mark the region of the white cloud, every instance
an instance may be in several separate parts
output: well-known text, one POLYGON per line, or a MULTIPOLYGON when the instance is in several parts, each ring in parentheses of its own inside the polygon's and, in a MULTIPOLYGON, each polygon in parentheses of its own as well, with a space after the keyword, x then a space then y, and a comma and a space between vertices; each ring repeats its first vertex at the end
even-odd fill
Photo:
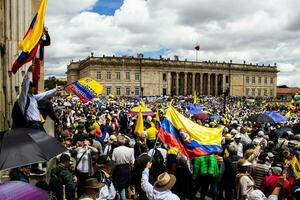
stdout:
POLYGON ((165 0, 125 0, 121 8, 116 11, 114 16, 104 16, 90 10, 98 2, 94 0, 61 0, 59 1, 49 1, 46 23, 52 38, 52 45, 46 49, 46 74, 64 74, 67 65, 71 59, 83 59, 93 51, 97 57, 103 54, 110 55, 116 52, 142 52, 157 51, 161 49, 169 49, 165 56, 179 55, 181 59, 195 60, 194 44, 199 40, 201 47, 199 54, 199 60, 228 61, 232 59, 235 62, 262 63, 267 65, 277 63, 281 72, 278 75, 278 83, 293 86, 300 85, 300 81, 294 75, 299 72, 300 62, 300 43, 297 4, 297 0, 267 0, 263 1, 255 0, 246 2, 242 0, 187 0, 183 1, 165 0))

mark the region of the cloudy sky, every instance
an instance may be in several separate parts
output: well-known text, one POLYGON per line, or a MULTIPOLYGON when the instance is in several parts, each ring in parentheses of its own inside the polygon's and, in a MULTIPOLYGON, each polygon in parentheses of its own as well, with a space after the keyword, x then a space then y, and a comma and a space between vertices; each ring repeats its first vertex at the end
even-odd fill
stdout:
POLYGON ((276 62, 280 71, 278 75, 278 84, 285 84, 291 86, 300 86, 300 78, 296 77, 300 74, 300 14, 297 0, 253 0, 249 1, 243 0, 58 0, 48 0, 46 23, 52 39, 52 45, 46 49, 46 75, 64 76, 68 63, 72 60, 82 59, 94 52, 95 56, 110 55, 135 55, 142 52, 147 57, 157 57, 161 55, 172 58, 176 54, 181 59, 195 60, 194 44, 199 41, 201 48, 199 54, 199 60, 227 61, 232 60, 237 63, 242 63, 243 61, 268 65, 276 62))

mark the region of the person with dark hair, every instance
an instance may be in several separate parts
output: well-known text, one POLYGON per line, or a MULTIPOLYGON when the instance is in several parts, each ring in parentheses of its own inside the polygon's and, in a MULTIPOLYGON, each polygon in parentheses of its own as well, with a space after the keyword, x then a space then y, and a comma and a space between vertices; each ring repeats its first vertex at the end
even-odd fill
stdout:
POLYGON ((66 154, 62 154, 60 157, 58 166, 55 168, 51 170, 51 175, 49 183, 50 191, 51 191, 53 196, 58 200, 64 200, 64 196, 66 196, 66 199, 70 200, 74 200, 77 186, 77 177, 72 174, 70 170, 70 160, 71 162, 70 156, 66 154))
POLYGON ((226 200, 230 200, 234 198, 233 197, 235 189, 235 175, 237 172, 237 162, 241 157, 240 158, 237 154, 237 149, 235 145, 230 145, 229 147, 228 145, 228 150, 229 156, 225 158, 224 159, 224 171, 223 176, 221 182, 222 183, 225 194, 225 198, 226 200))
POLYGON ((41 114, 38 108, 38 101, 46 99, 49 97, 54 95, 60 88, 55 88, 45 92, 38 94, 34 94, 35 88, 35 83, 33 83, 32 72, 33 70, 31 65, 24 77, 22 85, 22 90, 18 99, 18 104, 26 120, 26 127, 35 129, 39 129, 44 131, 44 129, 41 123, 41 114))
POLYGON ((12 169, 9 174, 10 179, 11 181, 15 180, 22 181, 28 183, 29 183, 29 177, 31 168, 30 165, 25 165, 27 166, 24 166, 12 169))
POLYGON ((126 190, 129 186, 131 182, 131 172, 130 168, 134 163, 135 159, 134 158, 134 149, 126 146, 125 147, 126 139, 122 134, 117 137, 117 141, 119 146, 115 148, 114 149, 112 155, 112 160, 116 162, 116 166, 113 173, 113 177, 115 185, 117 190, 120 194, 121 196, 121 200, 126 200, 126 193, 125 188, 126 190))
POLYGON ((150 160, 151 159, 149 155, 147 154, 149 149, 148 150, 148 146, 145 144, 141 144, 140 146, 140 150, 141 154, 136 158, 133 168, 132 174, 132 178, 135 188, 136 191, 139 195, 139 199, 142 200, 147 200, 146 193, 142 190, 141 185, 141 181, 142 173, 146 166, 146 165, 150 160))

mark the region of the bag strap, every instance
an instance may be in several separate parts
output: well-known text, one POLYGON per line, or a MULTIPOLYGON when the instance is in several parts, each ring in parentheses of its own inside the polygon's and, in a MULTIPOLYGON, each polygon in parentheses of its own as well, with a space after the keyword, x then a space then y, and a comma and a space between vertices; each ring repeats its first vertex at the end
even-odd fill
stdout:
POLYGON ((79 164, 83 157, 87 152, 87 149, 81 156, 77 162, 75 167, 75 171, 76 170, 79 164))
POLYGON ((30 99, 28 95, 27 94, 26 106, 25 104, 24 112, 24 116, 25 120, 27 120, 26 116, 28 108, 29 108, 30 103, 30 99))

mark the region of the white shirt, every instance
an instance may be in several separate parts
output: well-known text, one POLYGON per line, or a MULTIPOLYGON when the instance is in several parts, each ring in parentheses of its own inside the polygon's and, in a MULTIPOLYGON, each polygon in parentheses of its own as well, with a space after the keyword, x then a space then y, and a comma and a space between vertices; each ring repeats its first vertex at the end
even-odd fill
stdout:
POLYGON ((241 157, 243 157, 243 146, 241 142, 240 142, 237 144, 234 140, 232 143, 237 146, 237 155, 241 157))
POLYGON ((45 99, 50 96, 54 95, 56 92, 57 91, 55 87, 54 89, 35 95, 33 95, 28 93, 29 89, 30 82, 32 82, 32 72, 27 72, 25 76, 24 77, 22 84, 22 90, 18 99, 18 103, 21 110, 23 114, 24 114, 27 101, 27 96, 28 96, 30 101, 29 106, 26 113, 26 116, 25 116, 28 121, 40 121, 40 110, 39 112, 37 101, 39 101, 45 99))
POLYGON ((153 186, 149 183, 149 169, 147 168, 145 168, 142 174, 141 183, 141 187, 144 192, 145 190, 146 196, 147 196, 149 200, 180 200, 180 199, 177 195, 172 193, 171 190, 168 190, 160 192, 155 190, 153 186))
POLYGON ((112 160, 116 162, 116 165, 127 164, 133 164, 135 159, 134 156, 134 150, 135 149, 124 146, 119 146, 113 150, 112 156, 112 160))
POLYGON ((81 147, 77 149, 77 161, 79 160, 82 155, 83 156, 77 166, 77 170, 81 172, 82 173, 88 173, 92 171, 91 160, 89 159, 93 159, 91 157, 91 153, 92 151, 97 152, 99 151, 96 148, 89 146, 89 149, 85 149, 81 147), (84 155, 83 154, 86 150, 87 151, 84 155))

